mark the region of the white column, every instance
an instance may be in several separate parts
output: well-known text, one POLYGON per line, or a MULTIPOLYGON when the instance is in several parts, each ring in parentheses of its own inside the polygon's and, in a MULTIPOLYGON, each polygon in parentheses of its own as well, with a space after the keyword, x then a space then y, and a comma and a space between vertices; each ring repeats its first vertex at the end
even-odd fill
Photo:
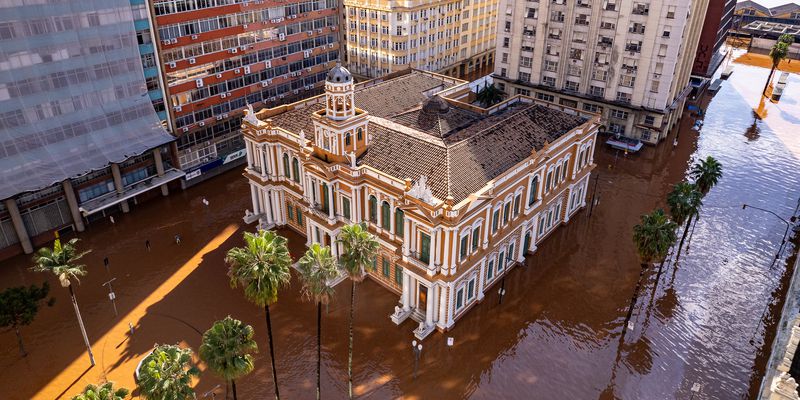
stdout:
POLYGON ((439 292, 439 299, 438 303, 439 309, 439 314, 438 323, 444 327, 447 323, 447 303, 446 299, 447 291, 447 286, 441 286, 439 292))
POLYGON ((311 226, 311 222, 306 218, 306 232, 307 238, 306 245, 307 247, 311 246, 311 245, 313 241, 313 231, 311 226))
POLYGON ((252 147, 253 147, 250 141, 246 139, 245 138, 246 150, 246 154, 248 167, 252 168, 253 166, 253 160, 252 147))
POLYGON ((258 199, 258 190, 255 185, 251 185, 251 195, 253 207, 253 212, 256 216, 257 215, 261 212, 260 209, 258 199))
POLYGON ((281 204, 279 199, 280 195, 279 196, 280 192, 273 190, 271 194, 272 207, 274 212, 274 222, 276 225, 280 225, 284 224, 281 209, 281 204))
POLYGON ((481 264, 479 270, 479 276, 477 277, 478 283, 477 300, 482 300, 484 296, 484 289, 486 273, 486 259, 481 264))
POLYGON ((426 321, 425 319, 426 326, 433 326, 433 304, 434 286, 429 286, 427 290, 428 292, 426 298, 426 321))
POLYGON ((258 153, 260 157, 261 163, 261 175, 262 177, 266 177, 268 173, 268 169, 266 161, 266 146, 261 146, 259 151, 258 153))
POLYGON ((333 234, 331 233, 332 234, 328 234, 330 239, 330 246, 332 255, 334 259, 338 259, 339 252, 338 251, 338 245, 335 238, 333 234))
POLYGON ((379 229, 380 229, 384 228, 382 222, 383 224, 382 217, 382 195, 379 196, 378 197, 376 193, 376 207, 377 225, 379 229))
POLYGON ((435 265, 435 257, 437 245, 437 230, 433 229, 431 233, 431 238, 430 245, 431 247, 429 253, 429 272, 434 271, 435 265))
POLYGON ((486 249, 488 248, 489 240, 489 232, 491 228, 491 215, 492 209, 491 204, 487 209, 486 215, 484 223, 484 228, 483 230, 484 236, 482 249, 486 249))
POLYGON ((363 199, 361 193, 361 188, 355 188, 354 191, 355 195, 354 196, 354 201, 356 209, 355 211, 356 219, 357 222, 361 222, 363 221, 361 211, 363 203, 363 199))
POLYGON ((360 222, 361 221, 357 218, 357 214, 358 204, 356 190, 355 188, 351 188, 351 208, 350 213, 352 221, 356 222, 360 222))
POLYGON ((403 310, 408 311, 410 308, 410 277, 408 274, 403 273, 402 282, 402 289, 401 298, 403 310))
POLYGON ((333 187, 334 183, 331 182, 327 187, 328 187, 328 205, 329 219, 332 220, 334 219, 334 204, 335 200, 333 187))
POLYGON ((404 229, 402 253, 405 256, 409 256, 410 250, 411 224, 409 219, 405 218, 403 222, 404 226, 404 229))
POLYGON ((268 190, 262 190, 262 199, 268 224, 274 224, 274 211, 270 194, 268 190))

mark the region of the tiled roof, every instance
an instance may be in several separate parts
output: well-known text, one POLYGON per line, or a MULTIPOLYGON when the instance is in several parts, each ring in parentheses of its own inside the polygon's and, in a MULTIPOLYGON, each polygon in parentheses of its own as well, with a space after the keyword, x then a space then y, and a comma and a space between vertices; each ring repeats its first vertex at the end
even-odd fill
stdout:
MULTIPOLYGON (((539 105, 516 103, 499 112, 481 118, 446 135, 439 144, 437 135, 427 132, 420 132, 415 135, 393 129, 391 125, 378 120, 372 121, 369 128, 373 138, 369 148, 359 160, 359 165, 367 165, 402 179, 409 178, 417 181, 422 175, 428 177, 428 184, 435 196, 441 200, 451 195, 457 203, 480 189, 488 182, 528 157, 533 149, 539 150, 548 142, 552 142, 584 122, 583 118, 539 105), (431 139, 420 137, 426 134, 431 135, 431 139)), ((416 112, 403 114, 403 118, 420 114, 418 107, 416 112)), ((449 112, 465 111, 452 108, 449 112)))
POLYGON ((748 0, 737 2, 735 9, 739 10, 747 8, 753 8, 768 16, 772 16, 772 17, 784 14, 795 11, 800 11, 800 5, 793 3, 788 3, 770 8, 764 6, 754 1, 748 0))

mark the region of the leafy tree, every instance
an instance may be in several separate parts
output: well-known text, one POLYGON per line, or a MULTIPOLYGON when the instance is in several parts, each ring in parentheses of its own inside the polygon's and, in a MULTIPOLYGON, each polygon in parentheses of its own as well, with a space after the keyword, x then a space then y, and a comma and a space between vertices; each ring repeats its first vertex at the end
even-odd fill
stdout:
POLYGON ((699 215, 699 211, 702 205, 702 194, 699 190, 696 184, 690 183, 684 181, 674 186, 672 191, 667 198, 667 203, 670 208, 670 213, 674 222, 679 226, 686 223, 678 249, 680 250, 687 234, 693 218, 699 215))
POLYGON ((271 360, 273 380, 276 399, 280 398, 278 386, 277 372, 273 344, 273 338, 269 306, 277 301, 279 289, 288 285, 291 278, 289 270, 292 262, 287 243, 287 239, 271 231, 260 230, 257 234, 245 232, 244 239, 246 246, 242 248, 233 248, 227 252, 226 261, 229 266, 228 276, 232 287, 243 286, 245 297, 252 303, 264 308, 268 334, 268 341, 271 360))
POLYGON ((792 42, 788 42, 788 38, 783 37, 787 35, 782 35, 776 42, 771 49, 769 55, 771 59, 772 63, 771 69, 766 83, 761 95, 766 95, 766 91, 773 77, 775 71, 779 65, 781 61, 787 58, 789 51, 789 47, 793 41, 792 37, 792 42))
POLYGON ((713 156, 708 156, 706 159, 694 164, 690 171, 690 176, 694 179, 698 189, 701 193, 705 194, 718 183, 723 174, 722 169, 722 165, 713 156))
POLYGON ((58 279, 62 286, 68 288, 76 316, 78 320, 85 344, 87 348, 90 361, 93 367, 95 363, 93 354, 79 309, 76 297, 73 289, 72 280, 79 282, 79 277, 87 274, 84 265, 77 263, 81 258, 91 251, 78 252, 76 246, 79 239, 74 238, 62 245, 59 239, 55 240, 53 248, 41 247, 35 254, 33 259, 34 263, 32 270, 38 272, 48 272, 54 274, 58 279))
POLYGON ((72 397, 72 400, 123 400, 129 395, 129 390, 122 388, 114 388, 114 382, 106 382, 98 386, 93 384, 87 385, 83 390, 83 392, 77 395, 72 397))
POLYGON ((476 93, 476 98, 480 104, 484 107, 489 107, 502 101, 504 95, 502 91, 494 86, 494 85, 487 82, 481 90, 476 93))
POLYGON ((314 243, 299 261, 300 274, 303 284, 302 289, 303 297, 317 303, 317 384, 316 399, 320 400, 321 376, 321 317, 322 305, 330 302, 335 292, 330 282, 339 276, 339 271, 334 258, 329 247, 321 247, 318 243, 314 243))
POLYGON ((143 361, 139 370, 138 380, 137 384, 142 396, 149 400, 183 400, 196 398, 192 385, 193 378, 199 376, 199 370, 192 362, 192 350, 188 348, 182 348, 176 345, 156 345, 153 350, 143 361))
POLYGON ((237 394, 235 380, 249 374, 254 368, 254 360, 251 354, 257 351, 257 344, 253 339, 254 331, 252 327, 228 316, 224 320, 216 321, 212 327, 203 334, 202 343, 199 349, 200 358, 206 363, 212 372, 231 383, 234 400, 237 400, 237 394))
POLYGON ((348 389, 349 397, 352 398, 352 369, 353 347, 353 331, 356 285, 363 280, 369 271, 374 271, 374 262, 377 256, 378 250, 380 245, 374 236, 367 231, 361 224, 353 224, 352 225, 344 226, 341 230, 338 241, 342 244, 343 252, 340 258, 341 263, 351 280, 351 296, 349 330, 348 373, 348 389))
MULTIPOLYGON (((0 293, 0 327, 11 327, 15 332, 18 342, 20 355, 23 357, 27 356, 20 331, 20 327, 29 325, 38 313, 40 302, 48 296, 49 290, 49 284, 45 281, 41 287, 34 285, 27 287, 22 286, 9 288, 0 293)), ((46 303, 51 307, 56 299, 52 298, 46 303)))

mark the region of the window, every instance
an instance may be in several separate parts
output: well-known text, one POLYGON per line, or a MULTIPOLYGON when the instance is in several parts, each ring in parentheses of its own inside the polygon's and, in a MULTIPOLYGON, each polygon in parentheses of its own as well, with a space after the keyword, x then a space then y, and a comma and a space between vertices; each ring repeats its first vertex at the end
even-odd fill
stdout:
POLYGON ((529 194, 528 206, 531 206, 537 201, 539 181, 538 176, 534 176, 532 180, 531 179, 529 194))
POLYGON ((382 204, 381 214, 382 218, 381 217, 382 228, 389 230, 391 230, 391 208, 388 202, 384 201, 382 204))
POLYGON ((292 161, 292 166, 294 177, 293 176, 294 181, 298 183, 300 182, 299 163, 298 159, 295 156, 292 161))
POLYGON ((585 103, 583 105, 583 110, 586 111, 594 113, 601 113, 602 111, 602 107, 598 106, 597 104, 585 103))
POLYGON ((464 287, 462 287, 458 289, 456 299, 456 307, 455 307, 457 311, 461 309, 463 307, 464 303, 464 287))
POLYGON ((298 208, 297 211, 297 223, 302 226, 303 224, 303 217, 302 212, 300 208, 298 208))
POLYGON ((356 132, 357 132, 357 141, 359 141, 359 142, 363 140, 363 130, 362 128, 358 128, 356 132))
POLYGON ((486 280, 489 281, 494 277, 494 260, 490 260, 488 263, 487 268, 487 276, 486 280))
POLYGON ((553 72, 557 71, 558 66, 558 62, 556 61, 549 60, 545 60, 544 69, 548 71, 553 71, 553 72))
POLYGON ((618 110, 614 109, 610 109, 610 117, 625 120, 628 118, 628 112, 618 110))
POLYGON ((348 131, 345 135, 345 146, 348 146, 348 148, 351 144, 352 138, 351 140, 351 135, 348 131))
POLYGON ((530 82, 531 80, 531 75, 530 73, 520 72, 519 75, 519 80, 523 82, 530 82))
POLYGON ((419 260, 425 263, 430 263, 430 236, 425 233, 421 233, 420 246, 420 255, 419 260))
POLYGON ((466 259, 469 252, 469 234, 466 234, 461 237, 460 242, 459 254, 460 258, 462 261, 466 259))
POLYGON ((544 93, 538 92, 536 94, 536 98, 539 100, 550 102, 553 102, 555 99, 556 98, 552 95, 544 93))
POLYGON ((467 299, 470 300, 474 298, 475 292, 475 280, 474 278, 469 281, 469 282, 467 286, 467 299))
POLYGON ((594 86, 595 85, 590 85, 589 90, 589 94, 590 96, 599 97, 604 97, 604 92, 605 88, 604 87, 594 86))
POLYGON ((569 91, 577 92, 579 89, 579 84, 578 82, 570 81, 566 81, 564 86, 564 90, 569 91))
POLYGON ((561 173, 562 171, 561 179, 562 181, 567 179, 566 178, 568 169, 568 164, 569 160, 567 159, 566 161, 565 159, 562 165, 562 168, 561 173))
POLYGON ((322 208, 325 213, 329 212, 330 208, 330 203, 331 199, 329 197, 329 189, 328 184, 323 182, 322 185, 322 208))
POLYGON ((505 225, 509 222, 510 216, 510 211, 511 203, 510 201, 506 203, 505 203, 503 211, 504 211, 503 225, 504 224, 505 225))
POLYGON ((394 230, 395 234, 399 236, 403 236, 404 234, 404 211, 402 210, 399 207, 395 209, 395 225, 394 230))
POLYGON ((287 204, 287 215, 289 220, 294 220, 294 215, 293 208, 291 204, 287 204))
POLYGON ((629 87, 633 87, 635 83, 635 77, 630 75, 621 75, 620 78, 620 85, 622 86, 629 87))
POLYGON ((403 268, 399 266, 395 265, 395 283, 399 285, 402 285, 403 277, 403 268))
POLYGON ((500 210, 499 208, 494 211, 493 215, 492 226, 492 233, 496 233, 498 229, 499 222, 500 216, 500 210))
POLYGON ((545 191, 548 193, 551 188, 552 178, 553 172, 551 169, 547 174, 545 186, 545 191))
POLYGON ((389 278, 390 276, 390 263, 389 261, 385 256, 382 261, 382 270, 384 277, 389 278))
POLYGON ((283 157, 283 161, 284 173, 287 178, 291 178, 289 159, 289 158, 288 154, 284 153, 283 157))
POLYGON ((644 124, 650 126, 655 126, 655 117, 652 115, 646 115, 644 118, 644 124))
POLYGON ((521 194, 517 194, 514 200, 513 210, 514 214, 515 217, 519 215, 520 209, 521 198, 521 194))
POLYGON ((554 77, 544 76, 542 78, 542 84, 546 86, 555 87, 555 79, 554 77))
POLYGON ((351 218, 351 210, 350 199, 346 197, 342 196, 342 209, 343 215, 345 219, 350 220, 351 218))
POLYGON ((472 249, 471 249, 473 253, 477 251, 479 246, 480 238, 480 226, 473 228, 472 237, 472 249))
POLYGON ((375 196, 370 196, 369 199, 369 214, 370 222, 375 223, 377 223, 377 200, 375 196))
POLYGON ((507 263, 513 262, 514 260, 514 251, 515 243, 513 242, 509 244, 508 251, 508 256, 507 263))
POLYGON ((505 252, 503 251, 502 250, 499 254, 497 262, 497 271, 499 272, 503 270, 505 265, 505 252))

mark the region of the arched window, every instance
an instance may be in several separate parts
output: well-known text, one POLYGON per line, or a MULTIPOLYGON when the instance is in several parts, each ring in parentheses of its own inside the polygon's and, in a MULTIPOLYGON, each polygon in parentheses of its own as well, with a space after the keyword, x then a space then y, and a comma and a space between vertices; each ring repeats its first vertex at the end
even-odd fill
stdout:
POLYGON ((370 222, 375 223, 377 223, 377 201, 376 197, 371 195, 369 199, 369 214, 370 222))
POLYGON ((351 145, 351 135, 348 131, 345 135, 345 146, 349 146, 348 147, 351 145))
POLYGON ((363 130, 362 128, 358 128, 357 131, 357 141, 359 142, 363 140, 363 130))
POLYGON ((533 177, 531 181, 530 188, 528 206, 529 206, 533 205, 538 199, 537 200, 539 182, 538 175, 533 177))
POLYGON ((329 192, 327 183, 322 182, 322 207, 324 212, 329 212, 329 203, 330 201, 329 196, 329 192))
POLYGON ((290 169, 289 157, 288 154, 284 153, 283 155, 283 159, 284 173, 287 178, 291 178, 290 169))
POLYGON ((292 171, 294 175, 293 179, 295 180, 293 181, 300 183, 299 162, 298 160, 295 156, 292 161, 292 171))
POLYGON ((391 208, 388 202, 384 201, 382 203, 381 217, 382 226, 384 229, 391 230, 391 218, 390 220, 391 212, 391 208))
POLYGON ((403 236, 404 234, 404 211, 402 210, 399 207, 395 209, 395 226, 394 230, 395 234, 399 236, 403 236))

